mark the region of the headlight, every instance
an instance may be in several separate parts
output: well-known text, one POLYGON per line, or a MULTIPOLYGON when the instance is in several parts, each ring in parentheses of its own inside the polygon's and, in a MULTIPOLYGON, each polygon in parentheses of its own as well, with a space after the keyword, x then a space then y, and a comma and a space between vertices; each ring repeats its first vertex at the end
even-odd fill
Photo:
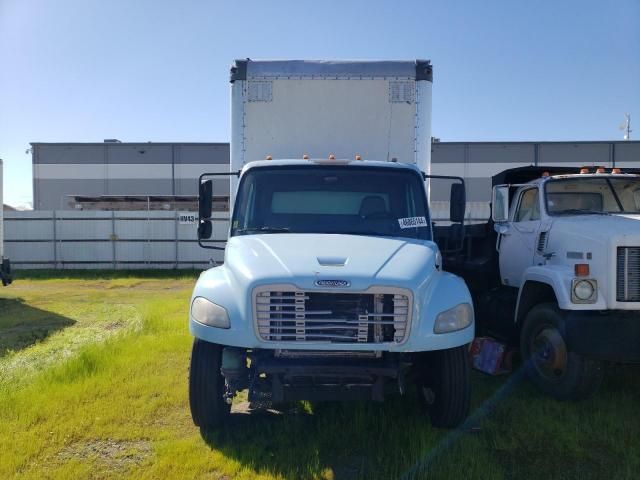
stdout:
POLYGON ((572 282, 572 303, 595 303, 597 299, 597 283, 595 279, 574 279, 572 282))
POLYGON ((191 316, 198 322, 205 325, 221 328, 230 328, 230 323, 227 311, 222 307, 202 297, 195 297, 191 306, 191 316))
POLYGON ((470 325, 473 320, 473 314, 471 306, 467 303, 462 303, 450 309, 440 313, 436 318, 434 326, 434 333, 438 334, 451 332, 463 329, 470 325))

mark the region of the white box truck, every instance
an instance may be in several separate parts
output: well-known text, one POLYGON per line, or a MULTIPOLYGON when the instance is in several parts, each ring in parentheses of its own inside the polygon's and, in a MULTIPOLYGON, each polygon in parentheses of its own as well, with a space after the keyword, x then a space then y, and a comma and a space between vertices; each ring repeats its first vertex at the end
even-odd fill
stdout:
POLYGON ((11 273, 11 268, 9 259, 4 256, 4 227, 3 223, 4 219, 3 188, 3 163, 1 158, 0 161, 0 281, 4 287, 10 284, 12 280, 11 273))
MULTIPOLYGON (((297 400, 383 399, 389 391, 404 393, 406 382, 413 381, 434 425, 448 427, 459 425, 468 416, 470 388, 467 346, 474 337, 474 314, 470 294, 462 279, 442 270, 441 253, 434 240, 428 202, 430 151, 432 68, 428 61, 240 61, 231 68, 232 128, 231 161, 231 222, 223 265, 203 271, 193 291, 189 318, 190 331, 194 336, 189 383, 191 413, 195 424, 204 429, 216 428, 227 419, 235 393, 247 388, 250 402, 260 405, 297 400)), ((200 180, 199 241, 206 248, 212 232, 211 210, 213 182, 226 174, 203 174, 200 180)), ((438 179, 451 183, 451 219, 455 228, 462 226, 465 205, 464 182, 459 177, 438 179)))

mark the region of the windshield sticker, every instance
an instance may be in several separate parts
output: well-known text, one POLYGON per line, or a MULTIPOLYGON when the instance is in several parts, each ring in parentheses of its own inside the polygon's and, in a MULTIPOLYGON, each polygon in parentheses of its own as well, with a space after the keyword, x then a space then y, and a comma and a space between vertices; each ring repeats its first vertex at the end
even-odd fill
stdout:
POLYGON ((420 227, 426 227, 428 226, 425 216, 415 217, 402 218, 398 219, 399 225, 401 229, 420 227))

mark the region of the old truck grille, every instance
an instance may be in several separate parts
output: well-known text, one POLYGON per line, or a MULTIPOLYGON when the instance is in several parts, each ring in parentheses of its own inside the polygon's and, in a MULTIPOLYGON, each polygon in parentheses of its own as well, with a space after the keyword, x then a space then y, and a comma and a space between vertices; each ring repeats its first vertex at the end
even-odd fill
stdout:
POLYGON ((640 302, 640 247, 617 247, 617 254, 616 283, 616 295, 617 301, 624 302, 640 302))
POLYGON ((368 343, 403 342, 407 333, 410 319, 411 303, 410 295, 407 291, 399 289, 371 289, 363 293, 333 293, 300 291, 293 288, 285 289, 276 289, 272 287, 254 292, 254 302, 255 322, 259 337, 265 341, 290 342, 368 343))

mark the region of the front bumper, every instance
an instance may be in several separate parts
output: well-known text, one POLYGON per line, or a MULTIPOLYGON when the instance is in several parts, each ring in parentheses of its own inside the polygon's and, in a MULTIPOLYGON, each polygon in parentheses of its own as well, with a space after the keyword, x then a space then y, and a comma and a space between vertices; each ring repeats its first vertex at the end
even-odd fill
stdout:
POLYGON ((610 311, 569 311, 565 323, 565 339, 570 350, 582 355, 599 360, 636 363, 640 363, 640 312, 633 311, 608 310, 610 311))

